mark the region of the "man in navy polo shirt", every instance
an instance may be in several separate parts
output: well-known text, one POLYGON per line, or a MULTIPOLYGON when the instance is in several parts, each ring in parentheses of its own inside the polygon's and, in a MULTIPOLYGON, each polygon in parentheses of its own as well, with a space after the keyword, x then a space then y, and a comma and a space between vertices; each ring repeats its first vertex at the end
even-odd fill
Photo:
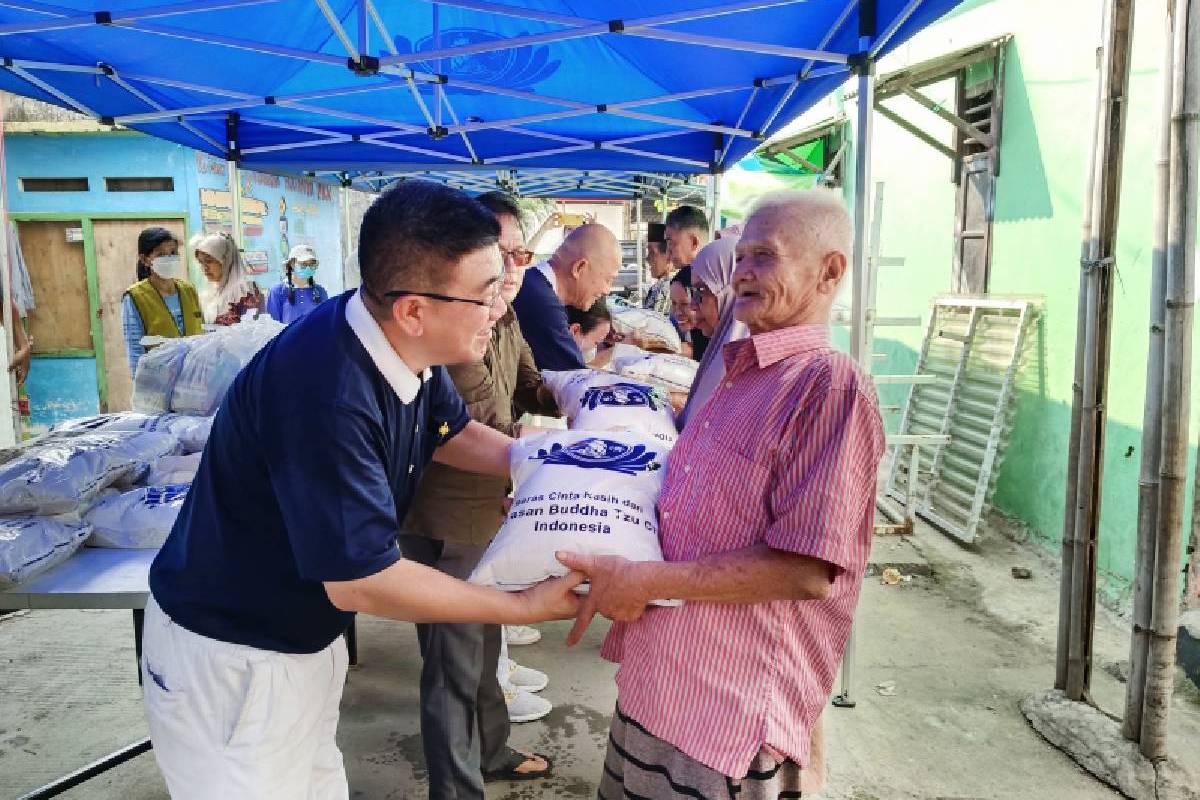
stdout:
POLYGON ((570 330, 566 309, 567 304, 584 312, 608 292, 620 268, 622 251, 616 237, 602 225, 590 223, 574 229, 550 258, 528 271, 521 289, 512 304, 523 333, 540 371, 560 371, 586 368, 582 353, 570 330))
POLYGON ((514 595, 474 586, 401 557, 395 538, 426 464, 433 458, 461 469, 507 476, 510 438, 471 420, 442 365, 482 359, 495 322, 504 312, 498 223, 492 213, 459 191, 428 182, 408 181, 381 196, 363 218, 359 248, 363 287, 320 306, 265 347, 236 378, 219 411, 194 484, 170 536, 152 565, 144 637, 144 696, 154 751, 173 798, 346 798, 349 790, 335 736, 347 658, 341 635, 358 611, 414 622, 524 623, 570 616, 579 603, 569 590, 581 580, 575 575, 514 595))

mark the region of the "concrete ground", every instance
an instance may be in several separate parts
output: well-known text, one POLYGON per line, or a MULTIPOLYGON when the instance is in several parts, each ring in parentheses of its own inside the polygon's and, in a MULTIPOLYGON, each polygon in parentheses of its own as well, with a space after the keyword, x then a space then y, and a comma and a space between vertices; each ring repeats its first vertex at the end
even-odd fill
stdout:
MULTIPOLYGON (((830 708, 826 714, 830 756, 828 798, 840 800, 931 798, 951 800, 1048 798, 1063 800, 1118 797, 1041 739, 1023 719, 1017 705, 1024 696, 1052 685, 1058 587, 1052 558, 995 534, 979 549, 964 549, 933 531, 921 528, 913 538, 879 538, 872 561, 877 571, 892 564, 913 579, 890 587, 868 576, 859 613, 852 710, 830 708), (1014 565, 1032 569, 1032 580, 1014 580, 1009 572, 1014 565)), ((38 611, 0 620, 0 798, 14 797, 146 734, 134 670, 130 615, 126 612, 38 611)), ((423 767, 417 717, 418 648, 410 625, 363 619, 359 627, 361 666, 349 675, 339 736, 355 798, 424 798, 423 767)), ((553 682, 544 693, 556 706, 547 720, 514 727, 514 744, 544 751, 556 760, 556 778, 522 784, 492 784, 489 800, 593 797, 615 696, 612 666, 597 658, 603 627, 596 624, 583 644, 569 651, 561 645, 567 625, 544 624, 542 643, 512 651, 519 662, 548 671, 553 682)), ((62 796, 76 800, 151 800, 167 796, 151 755, 145 755, 62 796)), ((1102 611, 1097 632, 1098 663, 1093 692, 1106 711, 1121 712, 1124 687, 1114 676, 1128 648, 1127 624, 1102 611)), ((1173 748, 1179 752, 1200 753, 1200 703, 1187 695, 1178 695, 1172 720, 1173 748)))

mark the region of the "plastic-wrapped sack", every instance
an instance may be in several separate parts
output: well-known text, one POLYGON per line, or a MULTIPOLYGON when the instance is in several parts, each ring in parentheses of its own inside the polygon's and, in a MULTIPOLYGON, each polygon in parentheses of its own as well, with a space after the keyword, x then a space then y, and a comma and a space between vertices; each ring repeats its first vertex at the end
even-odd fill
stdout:
POLYGON ((156 414, 147 414, 136 412, 118 412, 60 422, 51 428, 50 435, 74 435, 92 432, 111 432, 115 431, 138 432, 165 432, 176 436, 184 452, 191 453, 203 450, 211 431, 213 418, 172 413, 156 414))
POLYGON ((698 362, 681 355, 672 354, 650 353, 633 346, 625 344, 617 344, 611 361, 616 372, 625 377, 679 391, 690 391, 698 369, 698 362))
POLYGON ((512 592, 569 572, 555 557, 556 550, 598 555, 618 555, 634 561, 662 561, 655 506, 665 473, 668 451, 660 441, 635 432, 598 433, 570 431, 517 440, 512 447, 510 461, 516 492, 508 517, 469 580, 512 592))
POLYGON ((553 393, 558 406, 568 418, 570 429, 582 431, 635 430, 651 435, 668 446, 673 445, 678 436, 669 395, 664 389, 644 383, 630 381, 613 374, 595 370, 543 372, 544 383, 553 393))
POLYGON ((635 336, 646 346, 677 353, 682 350, 682 343, 677 330, 668 317, 655 311, 633 306, 624 301, 610 297, 608 303, 614 333, 624 336, 635 336))
POLYGON ((190 485, 194 481, 202 456, 201 452, 178 456, 168 455, 157 460, 150 468, 148 473, 144 479, 144 483, 148 486, 162 486, 176 484, 190 485))
POLYGON ((75 512, 87 506, 104 488, 117 483, 137 480, 146 473, 150 464, 177 451, 178 440, 170 433, 143 433, 105 432, 39 441, 24 448, 22 454, 0 467, 0 515, 17 515, 28 514, 51 515, 75 512))
POLYGON ((163 339, 161 343, 148 350, 139 360, 134 378, 134 390, 132 398, 132 406, 135 411, 152 414, 164 412, 170 409, 174 388, 188 354, 192 337, 172 339, 163 339))
POLYGON ((168 485, 141 488, 110 497, 96 504, 85 516, 85 520, 93 529, 87 541, 88 546, 130 549, 161 548, 171 530, 189 490, 189 485, 168 485))
POLYGON ((242 365, 237 356, 226 347, 226 337, 218 333, 206 335, 191 347, 185 360, 172 394, 171 407, 176 412, 210 417, 215 412, 242 365))
POLYGON ((31 579, 68 559, 91 533, 90 527, 83 524, 72 524, 40 517, 0 518, 0 590, 8 589, 31 579))

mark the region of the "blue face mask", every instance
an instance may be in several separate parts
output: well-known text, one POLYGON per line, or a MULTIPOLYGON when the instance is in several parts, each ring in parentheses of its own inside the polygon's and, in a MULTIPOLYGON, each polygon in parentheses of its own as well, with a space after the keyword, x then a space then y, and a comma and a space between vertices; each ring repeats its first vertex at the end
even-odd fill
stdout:
POLYGON ((312 280, 317 270, 316 266, 298 266, 293 269, 293 273, 295 276, 305 280, 312 280))

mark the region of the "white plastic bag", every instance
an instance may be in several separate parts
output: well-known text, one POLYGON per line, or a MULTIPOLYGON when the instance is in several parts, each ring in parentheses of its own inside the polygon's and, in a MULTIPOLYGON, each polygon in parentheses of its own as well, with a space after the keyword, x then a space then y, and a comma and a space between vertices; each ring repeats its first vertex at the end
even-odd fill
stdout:
POLYGON ((625 377, 679 391, 689 391, 694 381, 699 366, 697 362, 685 356, 673 354, 650 353, 628 344, 617 344, 611 361, 616 372, 625 377))
POLYGON ((226 345, 226 337, 219 332, 207 335, 191 347, 175 385, 171 401, 171 409, 179 413, 206 416, 213 415, 242 365, 238 358, 226 345))
POLYGON ((87 541, 88 546, 133 549, 161 548, 171 530, 189 489, 188 485, 168 485, 141 488, 110 497, 96 504, 85 516, 85 520, 93 529, 87 541))
POLYGON ((619 555, 634 561, 662 561, 655 507, 667 463, 668 449, 655 439, 633 432, 598 433, 570 431, 517 440, 511 450, 511 467, 517 490, 507 519, 470 578, 472 582, 511 591, 527 588, 548 578, 565 575, 569 571, 554 558, 556 550, 598 555, 619 555))
POLYGON ((90 528, 83 524, 71 524, 51 519, 35 517, 0 518, 0 591, 25 582, 69 558, 90 534, 90 528))
POLYGON ((665 390, 645 383, 631 381, 610 373, 594 370, 573 370, 569 371, 542 373, 544 382, 554 395, 558 407, 567 416, 570 429, 581 431, 637 430, 650 435, 669 446, 677 440, 677 431, 669 395, 665 390))
POLYGON ((170 408, 173 391, 189 351, 192 337, 165 339, 161 343, 144 353, 139 360, 134 378, 134 389, 131 405, 135 411, 151 414, 165 412, 170 408))
POLYGON ((683 346, 677 330, 668 317, 655 311, 633 306, 623 301, 610 297, 608 303, 614 332, 623 336, 635 336, 648 347, 654 347, 666 350, 672 353, 679 353, 683 346))
POLYGON ((162 457, 155 462, 144 479, 144 483, 148 486, 163 486, 175 484, 191 485, 199 468, 202 452, 178 456, 170 455, 162 457))
POLYGON ((101 490, 116 483, 135 481, 145 474, 150 464, 177 451, 177 439, 170 433, 103 432, 39 441, 24 448, 22 454, 0 467, 0 515, 19 515, 28 514, 51 515, 75 512, 91 503, 101 490))

